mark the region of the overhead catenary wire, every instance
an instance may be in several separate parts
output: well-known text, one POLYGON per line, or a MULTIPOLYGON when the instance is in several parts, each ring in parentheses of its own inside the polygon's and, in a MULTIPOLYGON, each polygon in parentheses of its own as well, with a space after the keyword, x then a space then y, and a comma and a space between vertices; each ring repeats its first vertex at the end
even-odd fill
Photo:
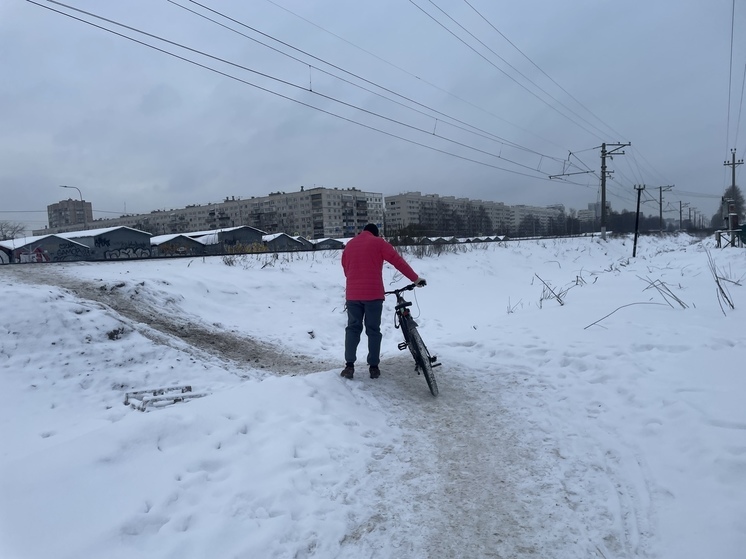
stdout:
POLYGON ((635 164, 640 168, 642 174, 642 167, 643 167, 637 159, 639 157, 644 162, 647 169, 646 175, 654 175, 655 177, 654 182, 667 183, 671 183, 675 182, 668 179, 657 169, 649 161, 640 150, 638 150, 635 146, 631 146, 631 156, 635 164))
MULTIPOLYGON (((649 180, 645 181, 645 176, 649 177, 651 173, 645 171, 636 156, 636 150, 632 150, 629 154, 629 157, 624 158, 625 163, 634 177, 634 184, 643 184, 647 182, 653 182, 649 180)), ((672 181, 666 181, 661 178, 654 182, 659 182, 663 183, 672 181)), ((657 170, 652 169, 653 175, 657 174, 657 170)))
MULTIPOLYGON (((168 43, 219 61, 224 63, 229 64, 250 72, 255 73, 263 77, 275 80, 292 87, 301 88, 297 84, 293 84, 285 80, 281 80, 265 73, 258 72, 244 66, 233 63, 222 58, 213 56, 198 50, 163 38, 134 28, 79 9, 54 0, 46 0, 49 2, 87 15, 128 29, 168 43)), ((324 95, 317 91, 312 91, 315 94, 328 99, 372 115, 410 128, 419 132, 427 132, 426 130, 409 125, 395 119, 391 119, 363 108, 350 104, 330 96, 324 95)), ((442 135, 437 135, 437 137, 464 147, 475 150, 484 154, 497 158, 506 162, 528 170, 534 170, 533 166, 522 164, 509 159, 499 154, 497 155, 493 153, 470 146, 461 142, 456 142, 453 140, 442 135)), ((529 148, 522 148, 524 147, 511 142, 507 145, 521 149, 548 159, 552 159, 558 162, 562 161, 557 158, 553 158, 545 154, 541 154, 529 148)), ((494 168, 511 172, 516 172, 513 170, 507 169, 493 165, 494 168)), ((194 3, 201 6, 203 6, 197 2, 190 0, 194 3)), ((545 177, 534 177, 536 178, 545 179, 545 177)), ((406 107, 411 110, 415 110, 410 107, 406 107)), ((450 153, 443 150, 441 150, 445 153, 450 153)), ((167 0, 174 4, 177 3, 167 0)), ((398 138, 401 139, 407 139, 403 138, 398 138)), ((286 53, 281 53, 287 55, 286 53)), ((306 88, 301 89, 306 90, 306 88)), ((466 158, 468 160, 472 159, 466 158)))
POLYGON ((623 138, 623 135, 615 131, 609 124, 604 122, 601 118, 596 115, 555 80, 540 67, 504 34, 478 10, 467 0, 463 0, 470 8, 511 46, 538 70, 571 99, 604 126, 608 128, 612 132, 612 136, 623 138))
MULTIPOLYGON (((634 205, 635 201, 633 197, 626 196, 629 190, 636 182, 631 180, 621 169, 617 168, 612 170, 618 173, 627 184, 618 180, 613 173, 609 174, 607 186, 607 194, 614 196, 616 198, 634 205), (619 191, 614 190, 616 187, 619 191)), ((580 164, 591 172, 596 179, 600 180, 600 175, 581 159, 576 154, 596 150, 601 146, 596 147, 569 153, 568 158, 573 157, 577 159, 580 164)), ((633 174, 635 174, 635 168, 638 174, 642 178, 642 171, 637 164, 634 169, 626 157, 622 159, 627 162, 633 174)), ((611 162, 615 161, 613 157, 608 157, 611 162)), ((638 184, 643 184, 645 180, 640 180, 638 184)))
MULTIPOLYGON (((478 10, 467 0, 463 0, 475 13, 527 60, 553 83, 574 101, 605 126, 609 128, 616 136, 622 136, 606 123, 588 109, 545 72, 494 25, 478 10)), ((671 181, 662 178, 663 176, 644 156, 638 149, 633 148, 633 156, 630 158, 624 158, 633 174, 637 176, 638 181, 642 183, 646 182, 642 179, 643 171, 639 161, 634 157, 634 153, 637 153, 641 159, 645 162, 650 170, 659 177, 662 183, 670 183, 671 181), (631 167, 633 162, 637 168, 631 167)), ((744 71, 744 79, 746 82, 746 65, 744 71)), ((739 109, 739 116, 737 122, 740 122, 740 106, 739 109)), ((743 100, 743 89, 742 87, 741 98, 743 100)), ((434 5, 433 0, 428 0, 434 5)))
POLYGON ((688 197, 686 198, 692 197, 699 198, 720 199, 721 197, 720 195, 699 193, 683 190, 677 188, 676 193, 681 196, 688 197))
MULTIPOLYGON (((539 136, 504 119, 426 80, 422 76, 414 74, 399 66, 389 61, 384 59, 372 52, 363 48, 318 24, 271 0, 264 0, 267 2, 331 36, 409 76, 462 102, 482 112, 518 128, 546 142, 559 147, 555 142, 539 136)), ((577 103, 586 110, 595 118, 610 129, 617 138, 623 136, 595 115, 557 83, 517 47, 491 23, 487 22, 500 35, 562 90, 577 103)), ((587 149, 579 151, 570 151, 570 157, 575 159, 587 170, 593 170, 576 155, 587 149)), ((565 183, 581 186, 587 186, 586 184, 564 178, 555 178, 565 183)), ((468 2, 466 2, 485 22, 486 18, 468 2)), ((600 178, 596 170, 592 171, 596 179, 600 178)), ((660 179, 664 182, 673 182, 666 180, 660 179)), ((636 150, 643 159, 643 155, 636 150)), ((652 165, 648 165, 656 172, 652 165)))
MULTIPOLYGON (((280 79, 265 73, 257 71, 247 67, 187 46, 109 19, 62 3, 55 0, 47 0, 47 1, 107 22, 167 43, 215 60, 278 82, 288 86, 297 88, 368 114, 409 128, 418 132, 427 133, 427 130, 413 126, 346 102, 288 81, 280 79)), ((515 162, 494 154, 439 135, 438 137, 484 154, 501 159, 513 164, 529 169, 533 169, 533 167, 515 162)), ((151 46, 145 43, 140 43, 146 46, 151 46)))
MULTIPOLYGON (((633 183, 625 184, 616 179, 615 175, 611 175, 608 179, 606 184, 607 190, 607 195, 611 195, 634 205, 635 201, 633 197, 626 197, 627 193, 631 195, 634 188, 633 183)), ((625 180, 629 182, 629 179, 625 178, 625 180)))
POLYGON ((635 202, 634 198, 621 194, 611 189, 609 189, 607 184, 607 196, 616 198, 623 201, 627 203, 634 204, 635 202))
POLYGON ((596 130, 599 134, 590 130, 551 104, 505 71, 490 60, 448 27, 420 6, 413 0, 408 1, 480 57, 523 89, 557 113, 596 138, 603 141, 605 133, 599 129, 594 125, 548 93, 542 88, 516 69, 490 48, 477 38, 431 0, 427 0, 437 9, 490 52, 502 61, 539 90, 572 114, 596 130))
POLYGON ((413 73, 383 58, 368 50, 361 47, 339 35, 334 33, 314 22, 271 0, 264 0, 268 3, 284 11, 356 49, 397 70, 426 85, 483 113, 547 143, 562 149, 565 149, 555 142, 539 135, 534 132, 512 122, 480 106, 457 95, 452 92, 433 83, 421 76, 413 73))
MULTIPOLYGON (((472 133, 489 140, 538 155, 543 155, 536 151, 491 133, 479 127, 470 124, 417 101, 338 66, 294 46, 273 36, 263 32, 232 17, 211 8, 194 0, 188 1, 214 14, 224 18, 302 54, 362 81, 434 113, 434 115, 414 108, 339 76, 314 65, 308 65, 317 70, 367 92, 429 117, 437 119, 436 114, 454 122, 448 122, 449 125, 461 130, 472 133), (452 123, 455 122, 464 125, 464 127, 452 123)), ((233 32, 300 63, 307 64, 307 62, 252 37, 173 0, 166 1, 195 15, 233 32)))
MULTIPOLYGON (((570 151, 568 157, 568 161, 570 158, 574 158, 581 163, 586 170, 591 170, 595 173, 596 171, 581 159, 580 159, 577 154, 589 151, 599 149, 596 147, 590 148, 584 150, 574 151, 570 151)), ((596 175, 596 178, 600 178, 600 176, 596 175)))
MULTIPOLYGON (((487 49, 504 62, 521 76, 529 81, 533 85, 537 86, 534 82, 530 80, 513 66, 495 52, 476 37, 442 9, 436 3, 431 0, 427 0, 447 17, 473 38, 478 41, 481 45, 487 49)), ((505 39, 525 57, 554 83, 567 94, 582 107, 587 110, 587 108, 574 98, 553 80, 534 63, 523 53, 514 45, 501 33, 495 27, 490 24, 493 29, 497 32, 505 39)), ((633 160, 628 162, 631 172, 638 177, 640 183, 644 182, 642 178, 643 176, 643 172, 638 161, 633 158, 633 160), (635 167, 631 166, 634 162, 635 167)), ((453 35, 466 44, 465 42, 452 31, 436 19, 430 14, 427 13, 423 8, 419 6, 412 0, 409 1, 421 10, 420 11, 425 13, 432 19, 437 23, 443 27, 453 35)), ((634 202, 634 200, 626 196, 621 195, 616 193, 613 193, 616 197, 624 200, 630 202, 634 202)), ((480 13, 466 0, 464 0, 467 5, 471 8, 483 19, 489 23, 484 16, 480 13)), ((592 126, 601 133, 605 133, 597 127, 593 125, 572 110, 573 114, 580 117, 583 121, 592 126)), ((602 121, 595 115, 588 111, 591 115, 604 125, 611 129, 611 128, 602 121)), ((551 98, 559 103, 559 101, 553 96, 549 95, 545 90, 539 87, 542 92, 550 96, 551 98)), ((648 165, 654 172, 659 174, 651 164, 645 160, 648 165)), ((560 103, 564 107, 569 110, 571 110, 565 104, 560 103)), ((631 181, 627 177, 627 179, 631 184, 635 181, 631 181)), ((644 159, 641 153, 640 156, 644 159)), ((669 181, 662 181, 665 182, 671 182, 669 181)), ((618 135, 620 134, 614 132, 618 135)), ((573 155, 571 151, 571 156, 573 155)), ((507 73, 503 72, 504 73, 507 75, 507 73)))
MULTIPOLYGON (((471 128, 489 135, 499 143, 537 155, 544 158, 557 162, 564 161, 559 159, 518 144, 485 131, 482 129, 450 116, 404 96, 401 96, 394 91, 346 70, 338 66, 295 47, 270 35, 259 30, 225 14, 209 7, 195 0, 188 0, 189 2, 209 11, 241 26, 251 30, 261 35, 303 54, 366 82, 374 86, 382 89, 428 109, 438 114, 445 116, 450 119, 465 124, 471 128)), ((199 16, 261 44, 266 46, 297 61, 298 59, 280 51, 238 31, 214 20, 198 12, 185 7, 173 0, 166 0, 169 2, 199 16)), ((266 1, 276 6, 320 29, 353 46, 359 48, 340 37, 324 29, 304 18, 269 0, 266 1)), ((349 81, 329 73, 324 72, 356 87, 360 87, 364 90, 380 96, 378 93, 362 87, 349 81)), ((451 122, 446 124, 464 130, 451 122)), ((436 130, 438 121, 436 117, 433 130, 436 130)), ((372 56, 376 56, 363 49, 359 49, 372 56)), ((580 184, 574 182, 565 180, 563 181, 571 184, 580 184)), ((375 57, 389 64, 391 64, 379 57, 375 57)), ((508 161, 512 161, 504 157, 499 158, 508 161)), ((471 132, 478 136, 482 136, 479 133, 471 132)), ((524 168, 534 168, 527 165, 524 168)), ((437 134, 433 131, 433 135, 442 136, 437 134)), ((392 64, 395 68, 400 69, 400 68, 392 64)), ((406 108, 413 110, 410 106, 406 108)), ((392 100, 384 96, 387 100, 392 100)), ((570 167, 575 167, 571 163, 570 167)), ((434 118, 432 115, 426 115, 434 118)), ((398 104, 396 101, 391 101, 398 104)), ((422 79, 416 76, 418 79, 422 79)))
MULTIPOLYGON (((524 172, 499 166, 444 150, 352 119, 299 100, 264 87, 153 45, 60 10, 55 9, 32 0, 26 0, 30 3, 108 32, 163 53, 274 95, 343 120, 406 142, 466 161, 515 174, 542 180, 550 180, 546 175, 524 172)), ((301 86, 292 83, 203 52, 117 22, 53 0, 45 1, 127 29, 224 63, 236 67, 301 90, 361 111, 396 124, 407 127, 430 136, 430 132, 378 114, 320 93, 308 90, 301 86)), ((502 160, 534 172, 531 167, 444 137, 438 136, 439 138, 502 160)))
MULTIPOLYGON (((105 27, 93 25, 106 31, 123 37, 153 49, 209 70, 272 94, 318 111, 387 135, 394 138, 447 155, 471 162, 500 170, 541 180, 548 180, 547 174, 534 166, 523 164, 505 157, 462 143, 456 142, 456 145, 485 154, 491 157, 495 157, 504 161, 508 164, 520 166, 530 172, 522 172, 502 166, 495 165, 469 157, 457 154, 444 149, 440 149, 423 141, 419 142, 403 136, 365 124, 321 108, 312 104, 306 103, 264 87, 258 85, 221 71, 209 66, 184 57, 135 39, 126 35, 117 33, 105 27)), ((430 136, 433 135, 431 129, 426 129, 417 127, 413 127, 396 119, 390 118, 371 111, 367 111, 368 114, 375 117, 385 119, 394 124, 402 126, 409 126, 410 129, 418 133, 426 133, 430 136)), ((315 92, 310 92, 315 95, 319 95, 329 100, 366 113, 366 109, 347 103, 332 96, 328 96, 315 92)), ((281 79, 280 82, 290 87, 298 88, 307 93, 309 88, 298 85, 281 79)), ((583 181, 565 180, 564 183, 587 187, 590 186, 583 181)), ((541 154, 537 151, 528 149, 531 153, 545 157, 554 161, 565 161, 543 154, 541 154)), ((572 152, 571 157, 581 163, 583 167, 590 170, 590 167, 581 160, 572 152)), ((442 140, 452 142, 452 140, 437 133, 436 137, 442 140)), ((192 48, 191 50, 203 56, 212 56, 192 48)), ((343 79, 334 75, 321 68, 316 68, 338 79, 343 79)), ((234 64, 226 60, 215 57, 213 58, 227 64, 234 64)), ((277 79, 274 77, 260 72, 259 74, 269 79, 277 79)), ((238 65, 235 66, 247 71, 253 71, 255 70, 238 65)), ((91 22, 78 18, 73 18, 88 24, 92 26, 91 22)), ((190 49, 190 47, 173 43, 180 48, 190 49)), ((411 107, 407 108, 423 115, 423 113, 411 107)), ((523 147, 516 144, 507 144, 513 147, 523 147)), ((47 7, 35 2, 30 2, 42 7, 47 7)), ((60 11, 58 13, 71 17, 70 15, 60 11)), ((438 124, 438 133, 441 129, 440 124, 438 124)), ((51 2, 60 5, 65 5, 58 2, 51 2)), ((450 122, 448 126, 454 126, 450 122)), ((131 28, 137 32, 141 31, 131 28)), ((366 88, 365 91, 371 91, 366 88)))
POLYGON ((728 153, 730 148, 730 120, 732 81, 733 67, 733 50, 735 31, 735 0, 732 0, 731 21, 730 52, 729 68, 728 87, 727 112, 726 123, 726 147, 725 152, 728 153))
POLYGON ((737 150, 738 147, 738 141, 742 110, 743 106, 744 92, 745 87, 746 89, 746 64, 744 64, 744 69, 741 87, 741 92, 738 112, 738 116, 736 120, 736 129, 734 146, 737 150))
MULTIPOLYGON (((730 141, 733 82, 734 56, 736 1, 732 0, 731 17, 731 32, 730 37, 729 60, 728 89, 726 119, 726 159, 730 152, 731 145, 730 141)), ((741 93, 737 120, 735 124, 735 144, 733 153, 737 150, 738 136, 738 131, 740 126, 741 110, 743 102, 743 89, 746 82, 746 65, 744 68, 744 83, 742 83, 741 93)), ((728 178, 729 173, 726 168, 728 166, 727 162, 723 169, 723 185, 726 190, 730 185, 728 178)))
MULTIPOLYGON (((621 182, 612 174, 608 177, 609 181, 607 184, 607 194, 615 198, 634 205, 635 201, 634 197, 626 196, 631 193, 629 190, 634 183, 619 169, 613 169, 618 172, 628 184, 621 182)), ((569 153, 568 158, 573 157, 588 170, 595 179, 600 180, 600 174, 576 155, 579 153, 598 150, 600 146, 596 147, 569 153)), ((600 193, 600 188, 599 184, 588 184, 584 185, 590 188, 598 188, 600 193)), ((609 158, 613 162, 613 158, 609 158)))

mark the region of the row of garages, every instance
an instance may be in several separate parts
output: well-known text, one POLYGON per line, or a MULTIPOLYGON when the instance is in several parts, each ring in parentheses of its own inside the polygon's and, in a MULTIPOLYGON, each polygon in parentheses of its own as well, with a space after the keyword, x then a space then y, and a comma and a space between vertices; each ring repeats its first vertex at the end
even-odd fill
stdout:
POLYGON ((136 259, 153 257, 213 255, 231 253, 339 249, 344 247, 344 241, 328 239, 310 241, 301 237, 292 237, 284 233, 268 235, 263 231, 247 226, 217 230, 158 236, 127 227, 118 227, 62 233, 0 241, 0 263, 53 262, 88 260, 136 259))

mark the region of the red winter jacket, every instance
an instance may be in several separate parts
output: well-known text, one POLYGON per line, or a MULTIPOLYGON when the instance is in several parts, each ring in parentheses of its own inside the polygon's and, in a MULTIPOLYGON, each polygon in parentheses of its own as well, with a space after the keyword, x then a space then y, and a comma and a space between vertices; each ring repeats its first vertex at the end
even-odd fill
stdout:
POLYGON ((364 231, 348 242, 343 252, 341 260, 346 278, 346 299, 366 301, 385 299, 382 274, 383 262, 387 261, 414 283, 418 276, 413 270, 388 242, 368 231, 364 231))

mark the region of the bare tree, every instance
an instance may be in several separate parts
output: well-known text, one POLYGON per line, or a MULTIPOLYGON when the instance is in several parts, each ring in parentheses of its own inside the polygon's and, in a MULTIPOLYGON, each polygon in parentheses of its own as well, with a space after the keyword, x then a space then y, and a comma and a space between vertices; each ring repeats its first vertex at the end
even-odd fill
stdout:
POLYGON ((18 237, 24 236, 25 230, 25 226, 19 223, 12 222, 8 221, 0 221, 0 240, 14 239, 18 237))

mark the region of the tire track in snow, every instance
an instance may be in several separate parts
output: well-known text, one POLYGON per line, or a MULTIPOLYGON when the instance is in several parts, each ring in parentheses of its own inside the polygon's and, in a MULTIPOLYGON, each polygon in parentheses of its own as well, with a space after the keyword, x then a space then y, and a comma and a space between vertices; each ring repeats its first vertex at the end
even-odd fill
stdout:
MULTIPOLYGON (((582 481, 595 465, 582 463, 582 457, 560 455, 556 438, 562 430, 545 430, 528 420, 526 409, 516 410, 516 394, 522 406, 547 405, 546 401, 533 401, 529 393, 535 386, 525 386, 524 372, 517 365, 503 370, 471 370, 450 362, 436 370, 441 393, 437 399, 430 395, 424 378, 415 374, 408 354, 384 360, 380 382, 356 377, 354 383, 371 395, 406 434, 401 448, 388 449, 407 465, 406 473, 394 477, 380 471, 377 503, 371 503, 371 516, 350 539, 349 545, 359 551, 366 546, 365 534, 384 525, 395 549, 407 557, 485 557, 510 558, 640 557, 635 516, 635 493, 627 494, 628 484, 612 460, 603 476, 617 489, 623 526, 609 536, 614 553, 602 553, 603 542, 590 541, 601 529, 588 525, 590 520, 610 516, 607 502, 593 502, 603 496, 573 492, 585 488, 582 481), (398 502, 404 486, 412 500, 398 502), (512 392, 509 404, 504 403, 502 394, 512 392)), ((173 313, 144 308, 142 302, 133 301, 122 291, 100 289, 101 285, 72 278, 53 268, 24 266, 7 269, 20 281, 56 285, 72 290, 76 295, 106 305, 142 326, 142 334, 151 329, 163 333, 159 343, 172 336, 223 361, 232 360, 231 366, 247 367, 246 351, 257 351, 268 372, 293 373, 333 369, 336 364, 323 363, 304 356, 289 356, 275 348, 188 321, 173 313)), ((383 557, 372 549, 358 556, 383 557)), ((377 475, 374 464, 370 475, 377 475)))
MULTIPOLYGON (((387 527, 409 557, 517 558, 550 558, 603 557, 604 541, 592 541, 601 529, 587 525, 596 514, 605 514, 608 503, 602 499, 594 503, 594 495, 585 496, 589 514, 578 513, 567 496, 563 475, 569 471, 574 475, 583 470, 578 457, 560 458, 555 452, 551 434, 538 431, 526 419, 504 404, 501 395, 509 390, 521 390, 523 371, 473 371, 451 363, 435 369, 441 393, 436 399, 430 395, 424 377, 416 375, 408 355, 382 361, 382 378, 378 381, 369 380, 364 369, 353 382, 364 384, 363 391, 374 393, 395 424, 407 433, 399 460, 409 463, 410 472, 401 479, 381 479, 379 511, 388 510, 390 516, 410 522, 387 527), (396 499, 402 492, 404 485, 413 502, 397 503, 396 499)), ((622 541, 638 537, 621 527, 612 537, 622 541)), ((610 472, 610 482, 619 472, 610 472)), ((629 557, 630 546, 623 544, 629 557)))
MULTIPOLYGON (((146 337, 159 344, 171 345, 169 337, 183 341, 186 345, 176 348, 189 352, 194 348, 223 362, 229 362, 231 368, 245 371, 262 370, 276 374, 306 374, 310 371, 331 369, 336 364, 311 357, 292 353, 263 342, 218 328, 210 327, 180 308, 175 312, 169 312, 168 305, 156 306, 137 299, 137 295, 120 288, 120 284, 112 285, 77 279, 68 275, 63 268, 55 267, 25 265, 8 267, 7 271, 19 281, 27 283, 54 285, 71 291, 76 297, 103 305, 133 322, 129 325, 146 337)), ((147 291, 150 287, 138 284, 140 291, 147 291)))

